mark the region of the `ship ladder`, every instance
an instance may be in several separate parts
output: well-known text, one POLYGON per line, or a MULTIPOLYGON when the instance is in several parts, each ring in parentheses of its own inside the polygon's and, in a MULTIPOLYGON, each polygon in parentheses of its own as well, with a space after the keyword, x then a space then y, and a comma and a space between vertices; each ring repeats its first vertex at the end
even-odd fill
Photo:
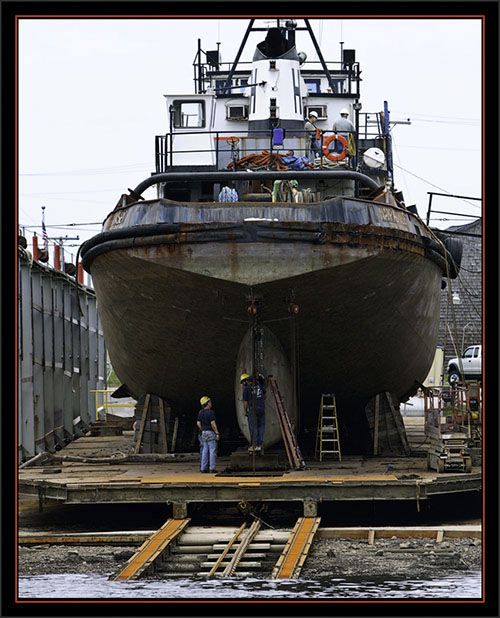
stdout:
POLYGON ((341 461, 341 452, 335 394, 322 394, 319 413, 316 443, 315 456, 321 462, 324 454, 332 454, 338 457, 338 460, 341 461))
POLYGON ((305 468, 305 464, 288 416, 284 406, 283 401, 277 383, 276 378, 270 376, 269 383, 275 402, 275 406, 287 455, 291 468, 296 470, 305 468))
POLYGON ((116 575, 111 577, 112 580, 135 580, 148 571, 153 570, 155 561, 162 559, 164 553, 168 549, 171 542, 182 532, 189 522, 189 518, 183 519, 168 519, 163 526, 149 537, 132 557, 128 561, 123 569, 116 575))
POLYGON ((310 549, 313 540, 320 523, 321 517, 300 517, 294 527, 282 553, 278 559, 271 575, 271 579, 297 578, 298 577, 310 549))

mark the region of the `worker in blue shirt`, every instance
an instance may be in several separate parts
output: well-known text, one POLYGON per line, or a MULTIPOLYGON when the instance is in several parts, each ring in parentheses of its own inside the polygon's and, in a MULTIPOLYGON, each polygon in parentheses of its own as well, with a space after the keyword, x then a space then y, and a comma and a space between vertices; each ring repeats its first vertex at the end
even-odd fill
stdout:
POLYGON ((200 452, 200 469, 202 473, 215 472, 217 443, 219 439, 219 434, 216 422, 215 412, 212 408, 212 401, 208 396, 204 396, 199 400, 202 407, 198 414, 197 425, 200 432, 201 449, 200 452))
POLYGON ((240 382, 243 387, 243 392, 242 397, 245 414, 248 419, 249 425, 251 446, 249 448, 249 452, 262 452, 264 439, 265 427, 265 400, 266 392, 263 376, 258 376, 258 379, 253 379, 249 374, 243 373, 240 378, 240 382))

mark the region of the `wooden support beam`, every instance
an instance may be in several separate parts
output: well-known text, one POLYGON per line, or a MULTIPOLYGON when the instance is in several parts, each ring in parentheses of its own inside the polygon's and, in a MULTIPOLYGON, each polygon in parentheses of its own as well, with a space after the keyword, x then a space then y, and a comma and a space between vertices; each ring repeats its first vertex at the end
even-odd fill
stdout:
POLYGON ((224 559, 246 526, 246 522, 244 522, 236 533, 228 543, 215 563, 208 574, 208 578, 214 575, 218 568, 221 566, 224 559))
POLYGON ((151 394, 147 393, 145 399, 142 410, 142 414, 141 421, 136 444, 134 453, 137 454, 139 453, 143 437, 145 424, 150 402, 150 395, 151 394))
POLYGON ((378 434, 379 422, 380 400, 380 396, 381 395, 377 394, 375 400, 375 406, 374 429, 374 446, 373 451, 374 455, 378 455, 378 434))
POLYGON ((158 397, 159 408, 160 420, 162 443, 163 448, 162 453, 167 454, 168 452, 165 416, 165 412, 162 398, 158 397))
POLYGON ((390 407, 391 412, 399 434, 404 451, 406 455, 410 455, 410 448, 407 440, 402 421, 401 414, 397 413, 393 405, 392 398, 389 392, 385 392, 386 397, 390 407))

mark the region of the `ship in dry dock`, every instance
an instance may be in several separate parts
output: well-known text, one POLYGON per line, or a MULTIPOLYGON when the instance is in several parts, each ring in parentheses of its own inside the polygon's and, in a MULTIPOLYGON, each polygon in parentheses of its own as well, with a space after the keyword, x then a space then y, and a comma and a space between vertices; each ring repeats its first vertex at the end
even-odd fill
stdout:
MULTIPOLYGON (((82 263, 93 279, 110 359, 125 392, 139 399, 150 392, 166 400, 179 416, 179 443, 188 450, 193 449, 193 425, 200 395, 211 395, 224 441, 234 443, 249 437, 241 403, 240 373, 247 372, 276 376, 294 429, 304 443, 315 434, 321 393, 335 393, 343 443, 347 451, 365 453, 369 439, 368 409, 377 393, 389 393, 395 406, 415 393, 433 362, 438 333, 441 290, 448 277, 457 277, 461 250, 429 229, 394 187, 389 110, 385 101, 381 112, 364 113, 360 97, 361 71, 353 50, 341 48, 340 61, 325 61, 308 20, 281 20, 261 28, 251 19, 233 63, 222 63, 220 49, 204 52, 199 44, 194 66, 195 94, 165 94, 168 133, 156 137, 156 168, 152 175, 122 197, 104 222, 102 232, 81 247, 82 263), (343 108, 356 129, 345 137, 331 127, 343 108), (311 63, 298 48, 299 36, 310 36, 319 60, 311 63), (261 35, 251 62, 241 62, 242 53, 255 31, 261 35), (314 141, 317 158, 304 122, 314 112, 317 118, 314 141), (144 200, 141 193, 155 185, 158 198, 144 200)), ((269 414, 264 444, 271 445, 280 439, 279 425, 269 414)))

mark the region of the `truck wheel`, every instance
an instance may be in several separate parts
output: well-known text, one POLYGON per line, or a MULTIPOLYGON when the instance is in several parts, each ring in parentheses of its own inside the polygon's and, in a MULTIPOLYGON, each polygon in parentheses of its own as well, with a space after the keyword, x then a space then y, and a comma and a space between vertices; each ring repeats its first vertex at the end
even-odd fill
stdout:
POLYGON ((468 473, 470 473, 472 469, 472 461, 471 457, 467 456, 465 457, 464 458, 465 468, 465 472, 468 473))
POLYGON ((456 385, 460 383, 461 383, 462 379, 459 371, 455 369, 454 369, 449 373, 448 378, 449 384, 452 386, 456 385))

